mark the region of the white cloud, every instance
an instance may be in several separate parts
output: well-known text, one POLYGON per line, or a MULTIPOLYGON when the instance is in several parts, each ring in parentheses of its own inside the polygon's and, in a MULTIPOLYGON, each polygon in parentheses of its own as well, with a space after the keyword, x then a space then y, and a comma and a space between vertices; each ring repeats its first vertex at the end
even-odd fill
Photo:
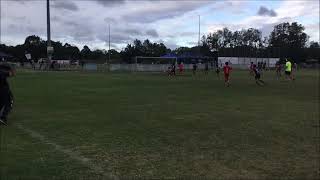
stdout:
POLYGON ((272 17, 268 16, 262 16, 256 15, 247 17, 242 20, 238 22, 232 23, 223 23, 211 24, 208 28, 208 32, 214 32, 223 28, 227 27, 232 30, 237 30, 251 28, 256 28, 262 30, 263 36, 267 36, 273 29, 274 25, 284 22, 292 22, 296 21, 301 24, 305 26, 305 32, 310 36, 310 40, 314 40, 319 41, 319 5, 318 1, 296 1, 286 0, 288 1, 283 1, 279 7, 275 9, 277 16, 272 17), (315 21, 313 23, 309 24, 299 21, 299 18, 303 18, 301 17, 307 18, 311 18, 315 21))

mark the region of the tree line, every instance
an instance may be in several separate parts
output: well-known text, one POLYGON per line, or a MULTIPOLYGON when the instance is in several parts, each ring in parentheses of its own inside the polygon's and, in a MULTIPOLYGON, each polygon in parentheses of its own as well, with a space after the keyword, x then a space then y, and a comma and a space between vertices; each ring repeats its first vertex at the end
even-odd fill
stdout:
MULTIPOLYGON (((217 50, 220 56, 247 57, 270 57, 291 58, 296 61, 300 62, 311 58, 320 60, 319 42, 308 42, 309 37, 304 31, 304 26, 296 22, 290 23, 287 22, 276 25, 268 37, 262 37, 262 33, 260 30, 253 28, 232 31, 227 28, 202 36, 200 46, 188 47, 179 47, 173 50, 167 47, 162 43, 154 43, 147 39, 142 42, 137 39, 127 45, 124 49, 119 52, 114 49, 109 51, 102 49, 92 50, 86 45, 81 49, 68 43, 64 44, 58 41, 52 41, 51 43, 54 48, 54 52, 53 59, 83 60, 92 62, 103 63, 108 61, 110 55, 110 63, 133 63, 136 56, 158 57, 170 53, 178 55, 189 53, 204 56, 212 56, 212 51, 217 50)), ((14 56, 17 60, 21 60, 25 59, 25 53, 31 53, 32 59, 36 61, 40 58, 45 58, 47 42, 36 35, 26 37, 24 44, 13 46, 7 46, 4 44, 0 44, 0 51, 14 56)))

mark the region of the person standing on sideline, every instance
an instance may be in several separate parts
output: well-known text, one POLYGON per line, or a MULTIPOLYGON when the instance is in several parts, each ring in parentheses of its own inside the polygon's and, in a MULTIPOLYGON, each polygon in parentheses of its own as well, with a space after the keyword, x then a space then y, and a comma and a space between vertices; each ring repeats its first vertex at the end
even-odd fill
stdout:
POLYGON ((14 68, 7 64, 0 64, 0 125, 7 125, 7 117, 11 110, 13 105, 13 96, 9 86, 9 83, 7 82, 7 78, 15 75, 15 71, 14 68))
POLYGON ((286 79, 289 80, 293 80, 292 77, 292 63, 287 59, 286 58, 285 71, 286 79))
POLYGON ((225 86, 229 87, 230 85, 230 76, 232 68, 230 67, 228 62, 226 62, 224 67, 223 67, 225 82, 225 86))

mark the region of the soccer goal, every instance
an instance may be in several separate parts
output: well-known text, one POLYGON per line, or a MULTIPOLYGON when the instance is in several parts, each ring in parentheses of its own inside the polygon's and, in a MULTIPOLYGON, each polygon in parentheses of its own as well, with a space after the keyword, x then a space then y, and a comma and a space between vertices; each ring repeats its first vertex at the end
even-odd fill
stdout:
POLYGON ((175 57, 148 57, 139 56, 135 57, 135 64, 133 64, 133 71, 146 72, 162 72, 167 70, 169 66, 171 66, 174 62, 176 65, 177 61, 177 58, 175 57))
POLYGON ((136 57, 135 58, 135 63, 138 64, 170 64, 177 63, 177 58, 175 57, 150 57, 138 56, 136 57))

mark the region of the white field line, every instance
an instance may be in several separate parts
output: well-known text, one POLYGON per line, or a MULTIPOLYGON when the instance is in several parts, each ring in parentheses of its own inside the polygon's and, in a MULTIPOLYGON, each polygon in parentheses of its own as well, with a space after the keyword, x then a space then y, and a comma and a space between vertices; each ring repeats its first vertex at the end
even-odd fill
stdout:
POLYGON ((76 160, 77 161, 98 173, 102 175, 106 178, 111 179, 119 179, 118 177, 110 173, 105 172, 102 166, 92 163, 92 160, 88 158, 84 157, 79 154, 68 149, 49 140, 49 139, 42 135, 34 131, 24 127, 23 125, 19 124, 15 126, 17 127, 21 130, 27 133, 33 138, 37 139, 46 144, 54 147, 56 151, 62 152, 63 153, 67 155, 72 159, 76 160))

